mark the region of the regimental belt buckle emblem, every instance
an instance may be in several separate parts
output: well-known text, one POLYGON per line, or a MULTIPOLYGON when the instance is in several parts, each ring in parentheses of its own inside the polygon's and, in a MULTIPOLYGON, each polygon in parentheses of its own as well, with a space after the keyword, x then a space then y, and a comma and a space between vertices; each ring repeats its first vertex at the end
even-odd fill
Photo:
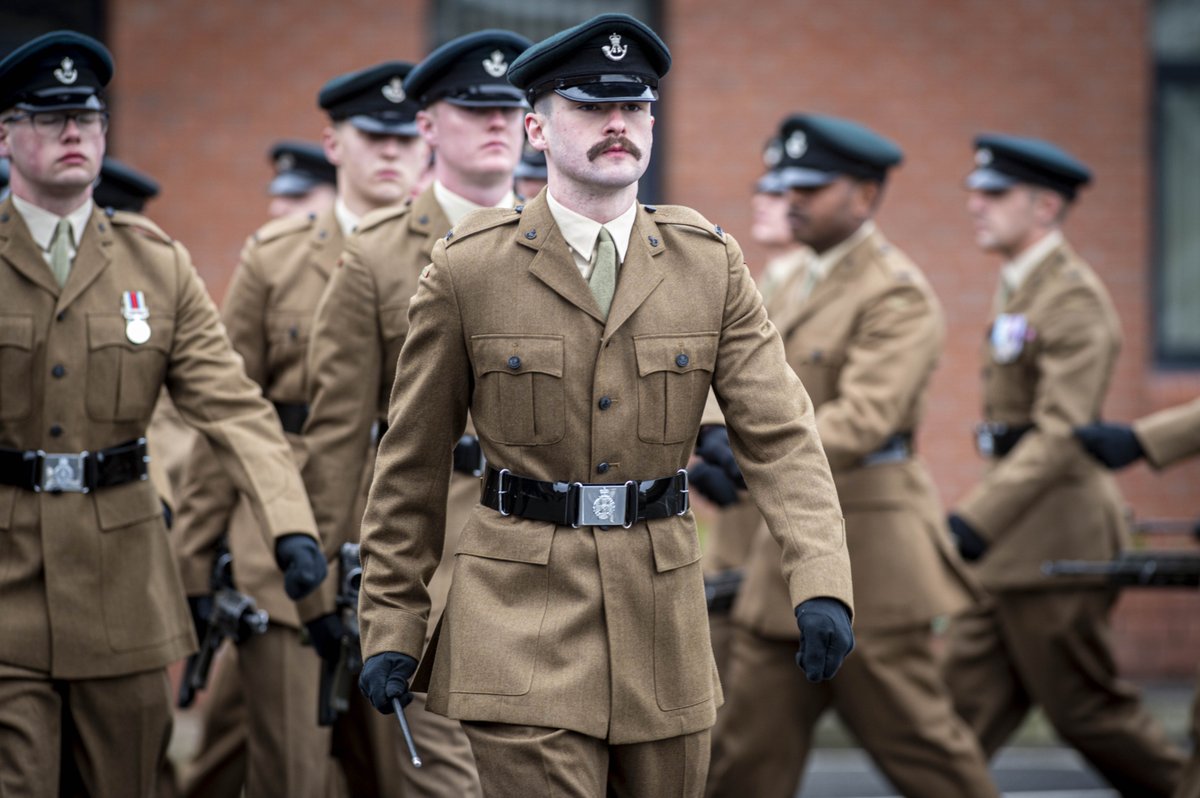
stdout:
POLYGON ((38 452, 42 459, 41 485, 37 488, 39 492, 60 493, 66 492, 87 493, 89 488, 84 484, 84 462, 88 452, 79 453, 59 454, 38 452))
POLYGON ((578 493, 578 511, 576 523, 572 526, 613 526, 620 525, 627 528, 632 525, 632 520, 628 518, 627 510, 630 482, 623 485, 594 485, 574 483, 578 493))
POLYGON ((494 50, 489 57, 485 59, 481 62, 484 69, 489 75, 495 78, 499 78, 505 75, 509 66, 505 60, 504 55, 500 50, 494 50))
POLYGON ((151 337, 152 332, 148 323, 149 311, 142 291, 125 291, 122 297, 122 315, 126 321, 126 337, 132 344, 139 345, 146 343, 151 337))
POLYGON ((381 90, 382 95, 390 102, 397 104, 404 102, 406 98, 406 94, 403 88, 401 77, 393 77, 390 82, 383 86, 381 90))
POLYGON ((64 57, 59 67, 54 70, 53 74, 61 83, 69 85, 75 83, 78 78, 78 71, 76 70, 72 59, 68 57, 64 57))
POLYGON ((628 46, 621 43, 622 37, 618 34, 614 33, 609 36, 610 44, 602 46, 602 50, 606 57, 613 61, 620 61, 625 57, 628 51, 628 46))

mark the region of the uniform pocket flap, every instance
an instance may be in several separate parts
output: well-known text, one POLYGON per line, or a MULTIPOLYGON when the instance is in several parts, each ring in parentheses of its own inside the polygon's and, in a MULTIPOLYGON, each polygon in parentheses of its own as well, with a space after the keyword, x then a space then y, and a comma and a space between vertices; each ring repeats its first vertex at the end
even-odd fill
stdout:
POLYGON ((660 520, 650 521, 648 525, 657 573, 676 569, 699 561, 701 556, 700 544, 693 525, 683 517, 678 516, 660 520))
POLYGON ((119 346, 131 350, 154 349, 165 353, 169 353, 173 336, 173 318, 164 316, 150 317, 147 321, 151 331, 150 338, 139 345, 130 341, 127 335, 127 321, 122 316, 106 313, 102 314, 89 315, 87 319, 88 348, 94 350, 114 346, 119 346))
POLYGON ((474 365, 477 376, 493 372, 501 372, 516 375, 533 372, 545 374, 561 378, 563 373, 564 353, 564 337, 551 335, 533 336, 479 335, 471 338, 474 365))
POLYGON ((29 350, 33 345, 33 334, 34 328, 32 315, 14 315, 6 314, 0 316, 0 347, 11 347, 29 350))
POLYGON ((552 523, 500 516, 485 519, 473 514, 462 531, 457 553, 499 560, 539 565, 548 564, 556 526, 552 523))
POLYGON ((308 341, 310 334, 309 327, 311 323, 310 314, 304 314, 296 312, 274 312, 267 315, 265 323, 269 340, 276 346, 303 345, 308 341))
POLYGON ((99 527, 103 530, 114 530, 161 516, 163 511, 162 501, 151 480, 140 480, 116 486, 100 488, 93 492, 99 527))
POLYGON ((713 371, 715 364, 719 334, 715 332, 634 336, 634 345, 640 377, 644 377, 652 373, 666 371, 682 374, 694 370, 713 371))

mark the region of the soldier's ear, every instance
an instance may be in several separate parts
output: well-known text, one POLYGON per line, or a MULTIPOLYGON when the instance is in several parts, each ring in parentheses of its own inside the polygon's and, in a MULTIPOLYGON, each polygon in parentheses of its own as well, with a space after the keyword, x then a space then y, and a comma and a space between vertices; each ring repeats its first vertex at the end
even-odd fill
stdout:
POLYGON ((336 124, 333 126, 326 126, 322 131, 322 145, 326 158, 336 167, 341 165, 341 144, 339 130, 336 124))
POLYGON ((546 141, 545 130, 547 122, 546 117, 541 114, 537 110, 526 113, 524 121, 526 135, 531 146, 535 149, 541 151, 547 151, 548 147, 546 141))

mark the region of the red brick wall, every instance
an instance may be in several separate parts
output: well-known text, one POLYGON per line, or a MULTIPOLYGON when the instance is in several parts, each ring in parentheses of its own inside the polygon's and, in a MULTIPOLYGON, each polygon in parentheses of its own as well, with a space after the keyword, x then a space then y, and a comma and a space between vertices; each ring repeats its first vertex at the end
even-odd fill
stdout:
MULTIPOLYGON (((1107 282, 1127 336, 1105 413, 1127 419, 1200 394, 1200 372, 1158 372, 1150 360, 1151 80, 1147 0, 1059 0, 1054 2, 971 0, 771 0, 741 5, 713 0, 665 0, 663 33, 674 54, 674 68, 663 84, 666 201, 692 205, 740 238, 752 263, 762 256, 747 239, 750 186, 761 171, 760 146, 782 116, 797 109, 855 117, 900 142, 907 160, 891 182, 879 222, 889 237, 924 268, 945 304, 950 334, 920 444, 948 504, 966 492, 981 470, 968 436, 979 407, 979 348, 999 261, 974 249, 960 182, 971 165, 970 138, 983 129, 1039 136, 1059 142, 1092 166, 1097 178, 1067 222, 1066 234, 1107 282)), ((265 217, 266 148, 275 137, 317 137, 322 123, 314 94, 327 77, 387 58, 417 58, 426 51, 426 2, 245 4, 178 0, 111 0, 110 32, 118 66, 112 152, 161 180, 165 194, 150 207, 151 214, 188 245, 215 294, 222 295, 241 242, 265 217)), ((1115 620, 1121 665, 1136 675, 1191 676, 1200 642, 1194 595, 1141 594, 1123 597, 1115 620)), ((1126 497, 1140 517, 1195 517, 1200 460, 1159 475, 1139 466, 1120 479, 1126 497)))

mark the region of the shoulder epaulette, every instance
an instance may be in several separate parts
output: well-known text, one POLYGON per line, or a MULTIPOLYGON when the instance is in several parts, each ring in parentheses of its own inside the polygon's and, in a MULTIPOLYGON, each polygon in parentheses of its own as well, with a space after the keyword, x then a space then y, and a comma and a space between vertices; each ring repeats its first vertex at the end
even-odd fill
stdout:
POLYGON ((391 220, 403 217, 411 211, 411 202, 397 205, 392 205, 370 211, 362 218, 356 228, 356 232, 363 232, 374 228, 391 220))
POLYGON ((659 225, 670 225, 690 227, 704 232, 721 242, 725 241, 725 233, 720 226, 713 224, 701 214, 693 209, 685 206, 671 205, 661 205, 657 206, 644 206, 646 210, 654 214, 654 222, 659 225))
POLYGON ((521 218, 521 212, 514 208, 492 208, 473 212, 461 222, 449 231, 445 236, 446 246, 450 246, 478 233, 508 224, 516 224, 521 218))
POLYGON ((263 244, 291 234, 309 230, 315 222, 315 214, 293 214, 268 221, 254 233, 253 238, 256 243, 263 244))
POLYGON ((155 223, 147 217, 140 214, 128 211, 114 211, 109 218, 114 226, 120 226, 129 228, 145 237, 168 245, 173 244, 173 239, 155 223))

